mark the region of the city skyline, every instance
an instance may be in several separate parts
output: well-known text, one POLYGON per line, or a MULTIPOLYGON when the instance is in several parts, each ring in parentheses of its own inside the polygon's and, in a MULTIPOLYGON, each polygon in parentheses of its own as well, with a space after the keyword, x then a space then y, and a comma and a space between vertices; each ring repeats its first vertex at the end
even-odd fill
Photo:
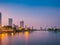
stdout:
POLYGON ((60 0, 0 0, 0 45, 60 45, 60 0))
POLYGON ((56 26, 56 27, 60 27, 60 25, 59 26, 60 22, 59 19, 60 19, 60 13, 59 12, 60 12, 60 5, 59 5, 60 4, 59 1, 56 0, 56 1, 54 0, 52 1, 52 0, 49 0, 49 1, 48 0, 45 0, 45 1, 38 1, 36 0, 36 1, 33 1, 33 0, 31 1, 29 0, 29 1, 25 0, 25 2, 24 2, 24 0, 23 1, 22 0, 2 0, 2 1, 0 1, 0 12, 2 12, 2 15, 3 17, 2 17, 2 23, 3 25, 8 25, 8 18, 13 18, 14 21, 13 22, 14 24, 19 25, 20 23, 19 23, 21 20, 24 20, 25 23, 27 26, 34 26, 35 28, 40 28, 41 27, 45 28, 45 27, 51 27, 51 26, 53 27, 56 26), (27 2, 25 3, 25 2, 27 2), (42 3, 41 3, 42 2, 42 3))

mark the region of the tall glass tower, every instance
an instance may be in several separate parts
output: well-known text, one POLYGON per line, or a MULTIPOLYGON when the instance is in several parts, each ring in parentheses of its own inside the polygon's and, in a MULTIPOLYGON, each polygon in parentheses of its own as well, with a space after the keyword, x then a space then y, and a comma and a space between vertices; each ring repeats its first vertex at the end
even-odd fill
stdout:
POLYGON ((24 25, 24 21, 20 21, 20 27, 22 27, 23 29, 24 25))
POLYGON ((9 23, 9 26, 12 26, 12 18, 9 18, 9 22, 8 20, 9 23))
POLYGON ((1 17, 2 19, 1 15, 2 15, 0 11, 0 26, 2 25, 1 22, 2 20, 1 17))

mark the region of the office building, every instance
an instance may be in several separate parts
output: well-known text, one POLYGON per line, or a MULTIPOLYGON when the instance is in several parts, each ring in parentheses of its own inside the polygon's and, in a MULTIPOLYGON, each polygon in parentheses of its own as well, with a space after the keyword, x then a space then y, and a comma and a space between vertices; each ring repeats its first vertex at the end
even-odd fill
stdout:
POLYGON ((23 29, 24 25, 24 21, 20 21, 20 27, 22 27, 23 29))
POLYGON ((9 26, 12 26, 12 20, 13 22, 12 18, 9 18, 9 19, 8 23, 9 21, 9 26))
POLYGON ((0 11, 0 27, 2 24, 2 15, 0 11))

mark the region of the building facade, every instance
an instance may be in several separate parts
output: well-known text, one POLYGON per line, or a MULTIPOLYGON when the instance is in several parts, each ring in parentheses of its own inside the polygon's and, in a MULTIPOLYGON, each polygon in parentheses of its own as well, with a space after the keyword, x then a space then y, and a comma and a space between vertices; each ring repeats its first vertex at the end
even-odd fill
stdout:
POLYGON ((8 23, 9 21, 9 26, 12 26, 12 20, 13 22, 12 18, 9 18, 9 19, 8 23))
POLYGON ((2 26, 2 15, 0 11, 0 26, 2 26))
POLYGON ((20 21, 20 27, 24 28, 24 21, 20 21))

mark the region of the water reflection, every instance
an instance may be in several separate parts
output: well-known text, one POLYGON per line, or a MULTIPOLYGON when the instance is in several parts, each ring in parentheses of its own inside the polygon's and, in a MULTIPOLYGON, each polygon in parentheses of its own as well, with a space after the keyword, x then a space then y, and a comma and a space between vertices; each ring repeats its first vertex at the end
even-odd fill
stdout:
POLYGON ((26 43, 28 40, 28 38, 29 32, 25 32, 24 34, 25 38, 26 43))
POLYGON ((25 45, 27 43, 28 39, 28 33, 30 32, 21 32, 19 33, 4 33, 0 34, 0 45, 14 45, 15 39, 18 40, 16 39, 20 39, 22 43, 25 39, 25 45))
POLYGON ((0 36, 0 45, 50 45, 48 44, 53 45, 59 45, 60 43, 59 44, 60 40, 60 33, 47 32, 40 31, 37 31, 33 32, 25 32, 13 33, 1 33, 0 36))
POLYGON ((0 45, 2 45, 2 35, 0 33, 0 45))

